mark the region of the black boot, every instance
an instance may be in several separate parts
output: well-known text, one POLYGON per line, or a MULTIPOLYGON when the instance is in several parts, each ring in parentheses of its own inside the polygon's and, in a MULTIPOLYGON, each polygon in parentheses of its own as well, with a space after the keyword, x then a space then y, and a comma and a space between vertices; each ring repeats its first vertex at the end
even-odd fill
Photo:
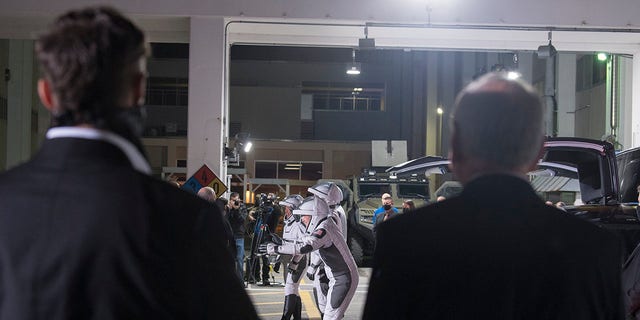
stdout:
MULTIPOLYGON (((294 294, 290 294, 290 295, 285 296, 285 300, 284 304, 283 313, 281 320, 290 320, 292 315, 294 315, 294 319, 296 319, 295 317, 295 313, 299 308, 299 300, 300 298, 294 294)), ((297 319, 300 320, 299 316, 297 319)))
POLYGON ((295 310, 293 314, 293 319, 296 320, 301 320, 301 316, 302 304, 300 296, 295 296, 297 302, 295 310))

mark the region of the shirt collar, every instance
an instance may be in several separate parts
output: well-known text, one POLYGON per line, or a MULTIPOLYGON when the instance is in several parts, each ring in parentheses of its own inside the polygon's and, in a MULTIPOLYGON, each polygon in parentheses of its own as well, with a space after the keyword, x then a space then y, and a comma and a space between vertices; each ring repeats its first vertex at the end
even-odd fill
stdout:
POLYGON ((119 148, 127 157, 135 170, 148 175, 151 175, 151 169, 149 163, 140 152, 133 144, 122 137, 116 134, 106 131, 93 128, 77 127, 55 127, 48 130, 46 134, 46 139, 67 138, 75 138, 93 140, 97 140, 107 142, 119 148))

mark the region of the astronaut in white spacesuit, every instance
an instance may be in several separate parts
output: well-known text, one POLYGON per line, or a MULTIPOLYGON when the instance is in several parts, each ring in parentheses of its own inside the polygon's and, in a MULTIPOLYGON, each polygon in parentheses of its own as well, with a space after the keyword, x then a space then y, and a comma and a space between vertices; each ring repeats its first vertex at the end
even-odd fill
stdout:
MULTIPOLYGON (((347 236, 347 221, 345 212, 340 203, 343 199, 343 191, 333 182, 321 182, 307 189, 317 198, 327 203, 331 210, 331 215, 337 218, 336 223, 341 231, 346 242, 347 236)), ((316 304, 320 310, 324 310, 326 304, 329 285, 329 280, 324 269, 324 265, 321 260, 318 251, 315 251, 310 254, 310 262, 307 271, 307 277, 313 281, 313 291, 316 304)))
MULTIPOLYGON (((285 270, 286 274, 284 291, 285 293, 285 299, 283 311, 282 320, 290 320, 292 316, 294 320, 301 320, 301 314, 302 305, 299 293, 299 284, 302 278, 307 262, 306 255, 301 254, 291 256, 289 261, 285 270)), ((298 208, 305 198, 299 195, 290 195, 278 203, 283 207, 284 215, 283 242, 294 242, 305 235, 306 226, 300 222, 300 215, 293 215, 293 210, 298 208)))
POLYGON ((307 227, 306 235, 295 242, 283 242, 282 246, 270 242, 267 246, 267 254, 287 254, 291 255, 304 254, 317 250, 324 265, 324 269, 329 280, 329 286, 325 308, 319 311, 323 314, 323 319, 342 319, 358 285, 358 278, 357 267, 353 258, 342 235, 342 231, 336 222, 340 219, 333 215, 326 202, 315 197, 308 197, 293 213, 302 216, 301 220, 307 227))

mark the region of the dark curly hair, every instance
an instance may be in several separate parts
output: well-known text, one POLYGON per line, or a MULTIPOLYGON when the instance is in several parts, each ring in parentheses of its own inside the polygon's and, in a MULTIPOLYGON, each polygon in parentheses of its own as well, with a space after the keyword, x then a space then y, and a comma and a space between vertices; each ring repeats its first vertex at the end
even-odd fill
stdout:
POLYGON ((70 126, 80 124, 91 124, 97 127, 103 127, 116 108, 124 96, 130 92, 134 74, 142 72, 144 59, 148 51, 143 32, 130 21, 115 9, 107 7, 92 7, 68 12, 58 18, 47 32, 39 37, 36 43, 36 53, 44 76, 50 83, 57 98, 60 109, 53 113, 52 126, 70 126))

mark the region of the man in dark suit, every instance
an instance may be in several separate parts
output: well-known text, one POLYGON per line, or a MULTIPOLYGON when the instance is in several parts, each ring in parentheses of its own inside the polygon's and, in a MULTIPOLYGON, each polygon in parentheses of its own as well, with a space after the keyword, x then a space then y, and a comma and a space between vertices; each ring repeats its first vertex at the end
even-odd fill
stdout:
POLYGON ((462 195, 418 209, 415 214, 396 217, 379 226, 371 279, 363 319, 622 319, 620 279, 620 247, 616 238, 607 231, 544 204, 529 184, 525 173, 534 168, 542 152, 544 130, 542 105, 539 97, 532 87, 498 74, 490 74, 467 86, 457 98, 452 117, 451 161, 453 171, 464 186, 462 195))
POLYGON ((96 7, 69 12, 58 18, 35 45, 43 76, 38 83, 38 92, 43 103, 52 115, 52 126, 41 148, 30 161, 0 175, 0 319, 256 319, 257 315, 234 272, 232 256, 224 247, 224 231, 220 211, 205 201, 150 176, 150 168, 143 154, 138 136, 141 127, 140 106, 143 100, 145 84, 146 43, 142 31, 114 9, 96 7))

